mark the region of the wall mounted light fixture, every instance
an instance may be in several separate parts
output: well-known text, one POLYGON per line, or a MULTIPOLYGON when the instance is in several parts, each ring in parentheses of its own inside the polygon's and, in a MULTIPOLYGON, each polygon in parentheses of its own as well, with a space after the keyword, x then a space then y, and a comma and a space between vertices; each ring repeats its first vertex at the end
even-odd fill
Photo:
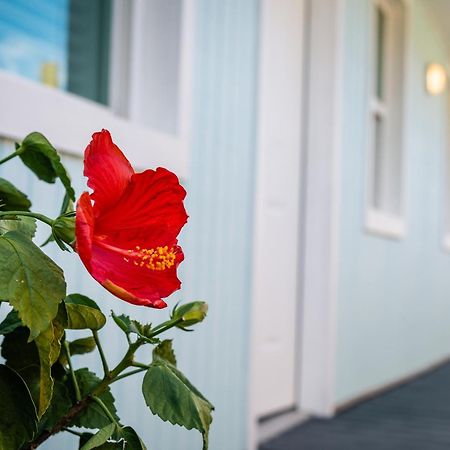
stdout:
POLYGON ((426 91, 431 95, 437 95, 442 94, 445 90, 447 86, 447 72, 445 68, 442 64, 433 63, 426 66, 426 91))

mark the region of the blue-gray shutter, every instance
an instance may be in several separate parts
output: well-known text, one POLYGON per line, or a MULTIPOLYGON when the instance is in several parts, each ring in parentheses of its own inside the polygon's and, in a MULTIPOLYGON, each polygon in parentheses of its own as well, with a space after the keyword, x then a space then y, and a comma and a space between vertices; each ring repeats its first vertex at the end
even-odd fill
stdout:
POLYGON ((108 104, 109 60, 111 25, 111 0, 70 0, 69 34, 69 53, 68 90, 79 95, 104 104, 108 104))

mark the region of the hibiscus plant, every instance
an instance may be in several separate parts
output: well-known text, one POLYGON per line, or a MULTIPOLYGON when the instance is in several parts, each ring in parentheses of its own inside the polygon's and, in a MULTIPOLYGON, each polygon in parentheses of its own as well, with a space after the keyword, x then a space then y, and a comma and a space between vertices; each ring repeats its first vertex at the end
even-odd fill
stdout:
POLYGON ((165 421, 200 431, 203 438, 203 449, 207 449, 212 405, 178 369, 171 339, 163 339, 163 333, 172 328, 186 330, 205 319, 208 306, 202 302, 193 302, 174 306, 168 319, 157 325, 141 323, 128 316, 111 313, 112 321, 123 331, 126 350, 121 360, 112 365, 107 360, 101 344, 101 330, 107 319, 96 302, 81 293, 67 293, 63 270, 33 241, 38 220, 49 226, 50 236, 45 244, 52 244, 79 257, 92 277, 113 295, 136 306, 136 313, 142 315, 142 307, 166 308, 165 298, 181 287, 176 271, 184 256, 176 238, 188 218, 183 203, 186 193, 175 174, 163 168, 136 173, 120 149, 114 144, 107 130, 95 134, 85 151, 84 171, 90 191, 82 193, 74 209, 75 194, 69 177, 55 149, 42 134, 33 131, 16 147, 16 151, 2 160, 0 165, 17 156, 40 180, 53 184, 58 178, 66 190, 59 217, 51 218, 31 210, 31 201, 7 179, 0 178, 0 304, 4 319, 0 324, 2 362, 0 366, 0 450, 34 449, 56 433, 68 432, 79 436, 79 449, 115 449, 142 450, 147 448, 132 427, 120 422, 110 387, 113 382, 128 382, 128 377, 145 371, 142 386, 143 399, 151 412, 165 421), (104 372, 99 376, 85 367, 75 370, 72 358, 96 350, 104 372), (154 348, 142 362, 137 360, 136 351, 147 344, 154 348), (86 330, 84 338, 71 339, 70 330, 86 330))

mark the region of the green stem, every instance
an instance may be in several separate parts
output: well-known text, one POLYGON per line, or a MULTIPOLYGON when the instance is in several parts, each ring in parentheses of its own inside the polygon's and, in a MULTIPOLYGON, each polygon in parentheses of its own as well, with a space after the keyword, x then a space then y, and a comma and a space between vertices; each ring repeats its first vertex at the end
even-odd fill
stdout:
MULTIPOLYGON (((97 386, 90 394, 72 406, 66 415, 63 417, 49 430, 44 431, 33 439, 24 450, 31 450, 35 449, 53 435, 68 427, 72 423, 74 418, 83 411, 92 401, 96 401, 102 409, 104 409, 106 414, 110 413, 105 410, 106 407, 100 399, 101 405, 97 396, 102 394, 108 387, 111 384, 119 379, 132 374, 131 372, 121 375, 122 372, 133 364, 134 355, 137 349, 146 343, 141 339, 139 339, 130 345, 125 355, 122 359, 97 386)), ((72 378, 75 390, 79 395, 79 390, 75 375, 72 369, 70 361, 70 357, 68 349, 68 343, 64 342, 64 347, 68 356, 69 366, 71 370, 72 378)), ((116 422, 112 416, 111 421, 116 422)))
POLYGON ((70 353, 69 343, 65 340, 64 343, 64 347, 67 359, 72 380, 74 386, 75 394, 77 402, 81 401, 81 395, 77 380, 73 368, 71 360, 70 353))
POLYGON ((92 333, 98 349, 100 356, 104 372, 105 377, 108 377, 109 373, 110 373, 106 358, 102 347, 99 339, 97 330, 92 330, 92 333))
POLYGON ((17 156, 21 154, 22 152, 21 148, 19 147, 16 151, 4 158, 0 160, 0 164, 2 164, 17 156))
POLYGON ((130 345, 125 355, 122 359, 109 373, 93 391, 92 394, 95 395, 101 394, 108 386, 110 384, 126 369, 131 366, 132 366, 133 362, 134 355, 138 348, 144 344, 145 342, 140 339, 130 345))
POLYGON ((142 368, 144 369, 148 369, 149 367, 149 365, 147 364, 137 362, 133 362, 132 365, 134 367, 142 368))
POLYGON ((148 366, 144 367, 142 367, 128 372, 118 376, 113 380, 110 382, 113 383, 124 378, 131 376, 144 371, 148 370, 148 366))
POLYGON ((32 217, 45 223, 50 226, 52 226, 54 222, 55 221, 42 214, 32 212, 24 211, 1 211, 0 213, 0 217, 7 216, 21 216, 32 217))
POLYGON ((155 328, 151 334, 152 338, 166 331, 171 328, 172 328, 183 321, 182 317, 179 318, 171 320, 163 323, 155 328))
POLYGON ((112 423, 114 423, 120 430, 121 426, 120 425, 113 416, 109 410, 99 397, 95 396, 92 396, 92 400, 100 406, 112 423))

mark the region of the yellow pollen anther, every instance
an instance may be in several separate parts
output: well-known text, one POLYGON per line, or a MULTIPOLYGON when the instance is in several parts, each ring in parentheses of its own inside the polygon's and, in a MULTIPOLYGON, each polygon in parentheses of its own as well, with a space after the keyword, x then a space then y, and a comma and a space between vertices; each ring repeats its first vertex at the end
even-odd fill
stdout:
POLYGON ((168 269, 175 265, 176 257, 175 249, 167 246, 147 249, 136 246, 134 251, 132 250, 128 250, 130 259, 124 258, 127 263, 132 261, 135 266, 144 267, 148 268, 148 269, 160 271, 168 269))

